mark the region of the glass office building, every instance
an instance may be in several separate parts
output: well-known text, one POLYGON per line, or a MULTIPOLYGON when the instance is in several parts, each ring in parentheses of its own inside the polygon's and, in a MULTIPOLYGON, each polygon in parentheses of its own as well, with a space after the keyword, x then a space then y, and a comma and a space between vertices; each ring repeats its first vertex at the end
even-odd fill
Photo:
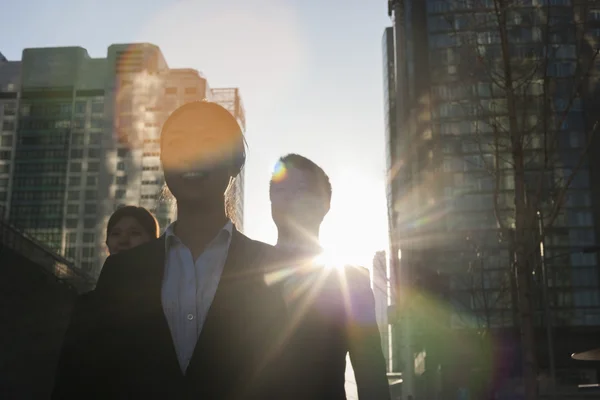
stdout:
MULTIPOLYGON (((490 139, 508 124, 506 95, 491 72, 499 73, 502 69, 482 68, 501 54, 498 31, 493 24, 493 1, 470 2, 437 0, 417 1, 396 1, 395 30, 387 28, 384 37, 385 115, 397 115, 397 120, 387 117, 388 199, 392 261, 398 248, 402 253, 402 261, 397 261, 401 276, 414 278, 424 270, 438 270, 447 275, 447 325, 455 329, 511 329, 515 324, 513 288, 510 281, 510 249, 508 237, 499 235, 497 215, 508 228, 513 227, 514 185, 509 146, 495 146, 490 139), (499 181, 489 172, 489 165, 498 171, 499 181), (498 188, 498 209, 493 208, 497 184, 498 188), (402 67, 391 67, 393 60, 400 60, 402 67), (474 278, 473 270, 483 272, 474 278), (395 77, 401 84, 391 83, 395 77), (393 98, 398 106, 394 112, 393 98)), ((584 34, 587 43, 596 43, 600 32, 600 11, 594 2, 586 2, 586 7, 564 0, 549 3, 531 0, 512 7, 508 15, 510 62, 518 73, 540 61, 545 51, 550 51, 546 70, 532 72, 518 101, 521 128, 532 130, 526 137, 526 178, 530 187, 537 187, 538 180, 544 180, 540 211, 548 214, 556 194, 572 171, 577 170, 565 196, 561 211, 545 235, 544 257, 548 272, 548 287, 559 358, 559 369, 569 369, 566 341, 587 341, 600 327, 600 282, 597 253, 589 249, 597 245, 600 222, 600 193, 593 183, 598 182, 599 164, 593 157, 580 157, 583 152, 593 156, 598 149, 597 141, 585 140, 597 118, 596 66, 592 66, 579 97, 572 99, 573 81, 583 58, 590 60, 591 49, 578 46, 577 33, 584 34), (547 131, 556 140, 549 165, 539 158, 547 131), (550 99, 552 115, 542 113, 540 97, 550 99), (553 83, 552 91, 544 90, 544 76, 553 83), (554 126, 561 111, 565 111, 563 122, 554 126), (540 115, 548 115, 545 126, 540 115), (543 164, 548 171, 540 173, 543 164)), ((539 328, 544 322, 541 306, 535 317, 539 328)), ((540 361, 543 370, 547 362, 542 353, 540 361)), ((534 285, 534 296, 539 296, 539 287, 534 285)))

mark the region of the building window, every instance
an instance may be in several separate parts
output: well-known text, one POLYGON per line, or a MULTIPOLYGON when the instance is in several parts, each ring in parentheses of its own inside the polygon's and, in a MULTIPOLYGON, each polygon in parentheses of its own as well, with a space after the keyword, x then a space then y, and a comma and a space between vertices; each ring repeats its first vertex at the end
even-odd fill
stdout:
POLYGON ((70 114, 72 110, 72 106, 71 103, 62 103, 61 105, 60 103, 59 112, 61 114, 66 115, 70 114))
POLYGON ((90 204, 86 204, 85 207, 85 214, 95 214, 97 210, 97 208, 96 204, 92 204, 94 203, 90 204))
POLYGON ((0 164, 0 173, 9 173, 10 171, 10 164, 0 164))
POLYGON ((16 114, 16 104, 14 103, 5 103, 4 106, 4 115, 7 116, 15 116, 16 114))
POLYGON ((88 172, 98 172, 100 168, 99 169, 100 165, 98 162, 88 162, 88 172))
POLYGON ((77 248, 75 247, 70 247, 66 249, 65 256, 68 259, 74 260, 76 257, 76 252, 77 248))
POLYGON ((78 159, 83 158, 83 150, 81 149, 72 149, 70 155, 72 159, 78 159))
POLYGON ((72 176, 74 177, 69 177, 69 186, 79 186, 81 183, 81 177, 77 176, 72 176))
POLYGON ((197 88, 193 87, 189 87, 185 88, 185 94, 188 95, 193 95, 197 94, 197 88))
POLYGON ((83 258, 90 258, 94 257, 95 253, 95 249, 92 247, 87 247, 83 248, 83 255, 82 253, 83 258))
POLYGON ((85 192, 85 196, 86 200, 96 200, 97 194, 95 190, 86 190, 85 192))
POLYGON ((97 183, 97 177, 95 176, 88 176, 86 182, 87 186, 95 186, 97 183))
POLYGON ((75 113, 78 114, 83 114, 86 112, 87 104, 85 101, 77 101, 75 104, 75 113))
POLYGON ((0 146, 10 147, 13 143, 13 136, 11 135, 6 135, 8 136, 3 136, 0 141, 0 146))
POLYGON ((92 118, 91 123, 91 128, 94 129, 102 129, 103 127, 103 119, 99 118, 92 118))
POLYGON ((115 191, 115 198, 117 199, 121 199, 125 198, 126 192, 127 191, 123 189, 119 189, 115 191))
POLYGON ((72 135, 71 144, 74 146, 82 146, 85 144, 84 141, 84 134, 82 133, 75 133, 73 134, 72 135))
POLYGON ((79 118, 75 118, 73 122, 73 128, 76 129, 85 129, 85 118, 81 117, 77 117, 79 118))
POLYGON ((72 145, 84 145, 84 134, 82 133, 74 133, 73 132, 71 141, 72 145))
POLYGON ((127 183, 127 176, 117 176, 116 179, 116 184, 121 185, 126 185, 127 183))
POLYGON ((69 232, 68 234, 67 232, 66 238, 67 244, 76 244, 77 240, 77 232, 69 232))
POLYGON ((575 306, 583 307, 587 307, 596 306, 600 305, 600 295, 597 291, 591 290, 577 290, 573 292, 575 306))
POLYGON ((168 87, 170 88, 166 88, 165 91, 166 94, 177 94, 177 88, 175 87, 168 87))
POLYGON ((67 219, 66 223, 66 227, 72 229, 76 229, 78 226, 78 219, 67 219))
POLYGON ((96 102, 92 102, 91 110, 93 114, 97 114, 105 112, 104 111, 104 104, 103 102, 95 101, 96 102))
POLYGON ((73 172, 81 172, 82 170, 82 166, 80 162, 70 163, 70 171, 73 172))
POLYGON ((4 121, 2 127, 4 131, 13 131, 15 127, 15 125, 14 121, 4 121))
POLYGON ((92 145, 100 145, 102 142, 102 138, 101 134, 97 133, 92 133, 91 135, 90 133, 89 143, 92 145))
POLYGON ((67 213, 70 214, 78 214, 79 212, 79 205, 77 204, 69 204, 67 207, 67 213))
POLYGON ((31 105, 29 104, 22 104, 20 108, 20 112, 21 116, 29 116, 30 114, 31 109, 31 105))
POLYGON ((99 158, 100 156, 100 149, 95 148, 92 148, 88 149, 88 157, 91 158, 99 158))
POLYGON ((93 218, 87 218, 85 219, 84 220, 84 228, 87 229, 91 229, 95 228, 96 222, 97 221, 93 218))
POLYGON ((86 243, 93 243, 95 240, 95 234, 91 233, 84 233, 83 238, 83 242, 86 243))
POLYGON ((125 163, 121 161, 117 163, 117 170, 120 171, 124 171, 125 169, 125 163))
POLYGON ((68 192, 68 200, 79 200, 80 196, 80 191, 72 190, 68 192))
POLYGON ((125 158, 129 153, 129 149, 125 148, 119 148, 117 151, 117 153, 118 157, 123 158, 125 158))

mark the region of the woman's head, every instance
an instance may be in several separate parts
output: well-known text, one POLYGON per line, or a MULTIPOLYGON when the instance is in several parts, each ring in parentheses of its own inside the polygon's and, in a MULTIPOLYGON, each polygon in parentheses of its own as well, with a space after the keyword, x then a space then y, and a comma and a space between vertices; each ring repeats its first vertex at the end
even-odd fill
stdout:
POLYGON ((142 207, 130 206, 125 206, 115 211, 110 218, 107 225, 107 233, 106 244, 111 255, 140 245, 158 237, 159 235, 159 227, 155 218, 149 211, 142 207))

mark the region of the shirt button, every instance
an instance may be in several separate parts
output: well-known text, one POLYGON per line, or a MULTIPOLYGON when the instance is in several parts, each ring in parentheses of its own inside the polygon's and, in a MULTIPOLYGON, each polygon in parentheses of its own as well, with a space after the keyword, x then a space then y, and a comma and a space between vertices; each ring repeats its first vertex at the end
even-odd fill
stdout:
POLYGON ((190 321, 194 319, 194 316, 192 314, 188 314, 187 317, 188 320, 190 321))

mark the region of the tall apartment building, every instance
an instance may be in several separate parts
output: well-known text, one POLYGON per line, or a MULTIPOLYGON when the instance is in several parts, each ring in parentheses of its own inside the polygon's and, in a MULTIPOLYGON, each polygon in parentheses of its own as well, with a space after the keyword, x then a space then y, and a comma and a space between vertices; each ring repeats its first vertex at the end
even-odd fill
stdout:
MULTIPOLYGON (((228 110, 236 119, 244 134, 246 131, 246 122, 245 111, 241 97, 240 92, 238 88, 216 88, 211 90, 211 101, 219 104, 228 110)), ((234 182, 227 197, 227 201, 233 215, 231 216, 235 223, 237 229, 243 232, 244 216, 244 168, 234 182)))
POLYGON ((170 69, 158 46, 143 44, 117 44, 109 46, 106 58, 91 58, 84 48, 74 47, 24 49, 21 62, 0 60, 0 103, 2 107, 2 146, 0 152, 0 197, 11 223, 75 262, 91 275, 98 275, 105 258, 105 227, 111 212, 124 205, 139 205, 152 210, 163 228, 172 220, 174 211, 172 205, 158 200, 164 183, 160 164, 159 143, 160 128, 170 113, 184 103, 212 98, 212 92, 205 77, 194 69, 170 69))
MULTIPOLYGON (((390 177, 387 190, 391 248, 390 261, 404 279, 411 280, 424 269, 437 269, 449 274, 448 287, 451 307, 446 323, 455 329, 474 328, 489 314, 492 329, 501 329, 515 326, 511 301, 499 301, 492 310, 483 310, 478 299, 484 293, 500 293, 500 275, 505 274, 509 265, 510 252, 505 243, 498 243, 498 232, 493 206, 494 180, 482 173, 482 152, 474 137, 480 134, 489 134, 479 114, 480 105, 501 104, 502 94, 480 70, 478 79, 466 74, 473 71, 465 62, 470 44, 462 40, 473 35, 473 21, 481 24, 475 40, 479 50, 491 57, 498 49, 498 34, 480 27, 491 17, 493 1, 471 2, 440 0, 396 0, 388 2, 395 27, 386 29, 383 38, 388 172, 390 177), (469 262, 484 262, 485 276, 480 289, 465 286, 464 279, 469 262)), ((591 332, 600 332, 600 277, 597 254, 577 252, 577 248, 598 245, 600 224, 600 195, 593 182, 600 172, 597 161, 593 158, 584 162, 569 191, 561 215, 546 236, 545 256, 550 278, 550 292, 557 347, 557 369, 571 369, 566 343, 589 340, 591 332)), ((515 58, 525 59, 541 48, 541 18, 547 11, 555 33, 550 36, 556 53, 549 61, 548 74, 554 82, 572 76, 576 63, 574 30, 576 21, 588 21, 586 36, 597 42, 600 37, 600 11, 595 2, 579 2, 587 7, 585 15, 569 0, 546 2, 535 0, 521 3, 511 11, 512 25, 510 46, 515 58)), ((585 146, 584 132, 589 131, 589 120, 597 118, 597 91, 591 81, 586 83, 589 93, 572 108, 562 127, 564 134, 558 143, 557 152, 563 166, 552 172, 558 177, 560 168, 571 168, 585 146)), ((514 189, 510 177, 501 182, 500 207, 510 207, 514 189)), ((556 90, 553 101, 557 104, 564 102, 570 94, 556 90)), ((542 369, 549 367, 543 348, 540 363, 542 369)), ((599 149, 595 140, 590 151, 593 155, 599 149)), ((537 147, 533 139, 531 151, 537 147)))
POLYGON ((10 204, 10 196, 9 196, 11 181, 10 167, 14 154, 15 135, 17 124, 16 118, 17 112, 17 94, 19 85, 20 69, 20 63, 8 61, 0 52, 0 217, 7 218, 10 204))

